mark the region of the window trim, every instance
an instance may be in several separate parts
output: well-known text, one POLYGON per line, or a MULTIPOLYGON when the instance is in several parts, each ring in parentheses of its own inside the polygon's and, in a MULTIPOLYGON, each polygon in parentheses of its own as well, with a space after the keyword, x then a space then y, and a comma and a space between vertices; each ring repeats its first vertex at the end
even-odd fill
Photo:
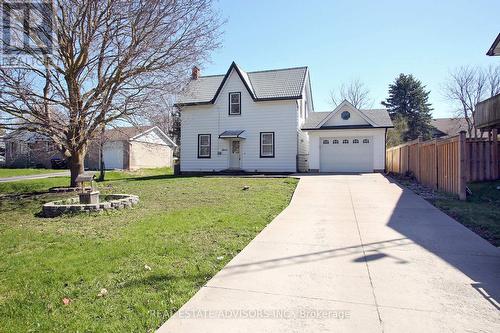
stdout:
POLYGON ((210 159, 211 157, 211 134, 198 134, 198 144, 197 155, 198 159, 210 159), (208 156, 204 156, 200 155, 200 148, 201 148, 200 144, 200 140, 202 136, 208 136, 209 140, 208 144, 209 150, 208 156))
MULTIPOLYGON (((240 116, 241 114, 241 92, 229 92, 228 95, 228 115, 231 116, 240 116), (231 95, 234 94, 238 94, 239 96, 239 113, 231 113, 231 104, 232 106, 231 99, 231 95)), ((234 105, 236 105, 235 103, 234 105)))
POLYGON ((262 158, 274 158, 275 156, 275 132, 260 132, 259 137, 260 137, 259 152, 259 157, 262 158), (263 155, 262 152, 263 143, 262 142, 263 134, 272 134, 272 155, 263 155))

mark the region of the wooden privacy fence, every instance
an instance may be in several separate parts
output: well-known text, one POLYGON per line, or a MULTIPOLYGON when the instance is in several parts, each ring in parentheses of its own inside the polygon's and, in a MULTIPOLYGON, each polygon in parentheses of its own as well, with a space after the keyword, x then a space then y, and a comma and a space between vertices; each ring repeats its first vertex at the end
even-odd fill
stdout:
POLYGON ((430 187, 458 195, 463 201, 466 197, 466 183, 473 181, 495 180, 499 178, 500 170, 499 160, 500 148, 497 138, 497 132, 495 129, 490 139, 466 139, 465 131, 448 138, 425 141, 418 139, 386 150, 386 171, 399 174, 412 173, 418 182, 430 187))

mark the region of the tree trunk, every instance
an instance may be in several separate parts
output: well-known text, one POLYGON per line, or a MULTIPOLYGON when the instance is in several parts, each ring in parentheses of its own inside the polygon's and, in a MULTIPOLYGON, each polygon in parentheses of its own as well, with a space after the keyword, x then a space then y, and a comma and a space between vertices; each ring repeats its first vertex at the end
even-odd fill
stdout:
POLYGON ((99 159, 100 163, 99 168, 100 173, 99 176, 98 181, 104 181, 105 179, 105 169, 104 156, 103 149, 104 151, 105 132, 105 128, 103 124, 101 131, 100 143, 99 148, 99 159))
POLYGON ((83 173, 84 171, 84 164, 85 150, 80 150, 82 151, 74 152, 72 155, 69 159, 69 166, 71 178, 70 186, 75 188, 78 184, 76 183, 76 179, 78 175, 83 173))

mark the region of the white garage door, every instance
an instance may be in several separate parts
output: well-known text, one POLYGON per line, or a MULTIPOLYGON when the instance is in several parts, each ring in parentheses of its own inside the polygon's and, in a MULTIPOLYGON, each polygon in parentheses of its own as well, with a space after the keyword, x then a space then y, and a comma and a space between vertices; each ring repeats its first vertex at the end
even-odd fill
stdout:
POLYGON ((373 146, 372 137, 329 137, 329 138, 320 138, 320 172, 373 172, 373 146))
POLYGON ((108 169, 123 169, 123 142, 119 141, 114 142, 108 142, 104 144, 104 148, 103 153, 105 168, 108 169))

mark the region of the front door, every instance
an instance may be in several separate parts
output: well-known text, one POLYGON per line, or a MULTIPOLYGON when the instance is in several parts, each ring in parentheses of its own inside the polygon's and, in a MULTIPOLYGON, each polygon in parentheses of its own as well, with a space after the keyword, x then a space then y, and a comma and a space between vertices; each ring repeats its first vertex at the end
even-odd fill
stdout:
POLYGON ((233 140, 231 141, 230 154, 230 161, 229 168, 232 169, 239 169, 240 167, 240 141, 238 140, 233 140))

